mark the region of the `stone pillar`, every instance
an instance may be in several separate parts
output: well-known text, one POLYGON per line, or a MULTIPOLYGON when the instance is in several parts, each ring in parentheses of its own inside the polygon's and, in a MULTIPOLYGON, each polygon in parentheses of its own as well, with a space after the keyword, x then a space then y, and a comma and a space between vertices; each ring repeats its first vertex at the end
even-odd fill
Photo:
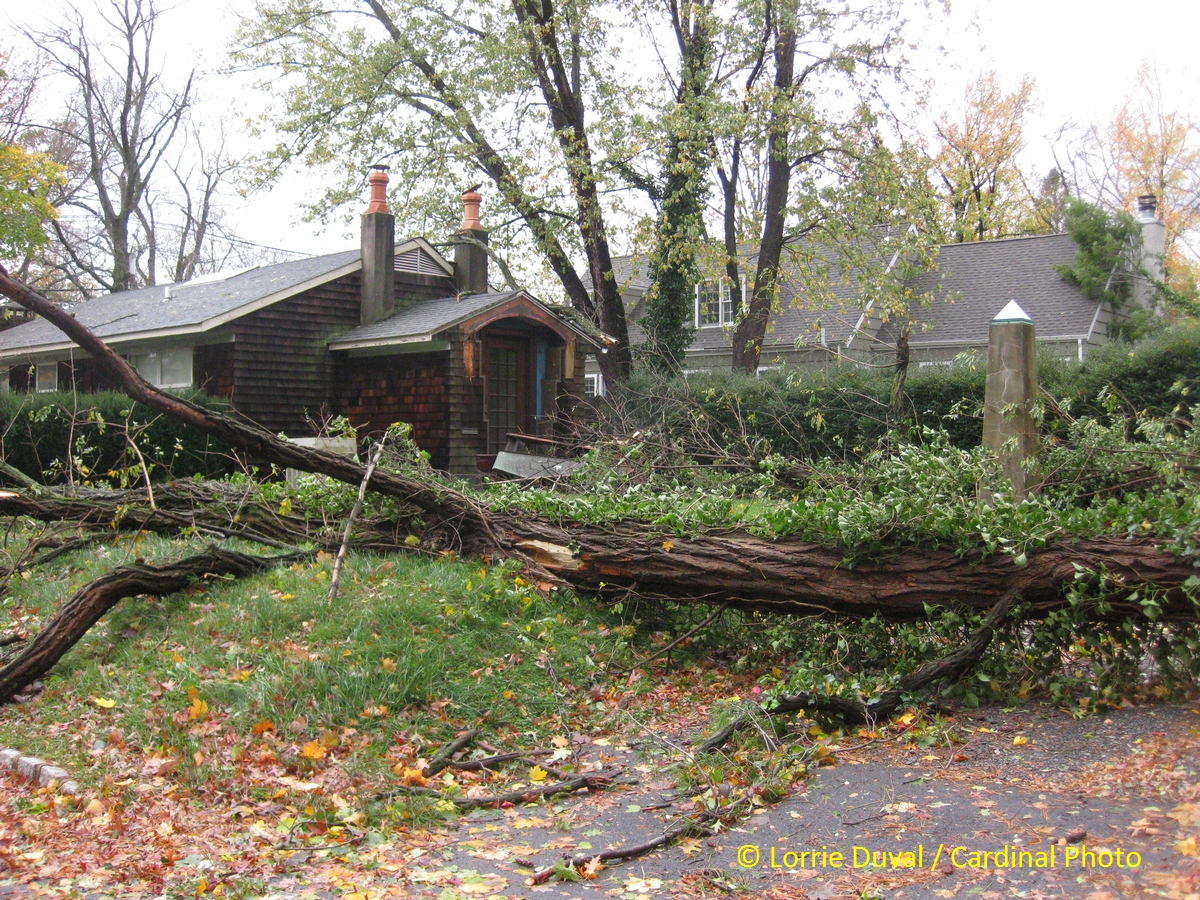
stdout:
MULTIPOLYGON (((990 323, 983 431, 983 443, 996 454, 1017 498, 1023 499, 1036 481, 1028 463, 1037 456, 1039 445, 1038 431, 1032 413, 1038 390, 1034 323, 1013 299, 990 323)), ((981 485, 980 498, 987 501, 989 492, 981 485)))

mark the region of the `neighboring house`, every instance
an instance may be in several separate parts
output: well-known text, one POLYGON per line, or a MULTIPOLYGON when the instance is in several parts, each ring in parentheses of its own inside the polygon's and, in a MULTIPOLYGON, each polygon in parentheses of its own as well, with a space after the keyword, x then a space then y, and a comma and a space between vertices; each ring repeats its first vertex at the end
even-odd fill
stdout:
MULTIPOLYGON (((1091 300, 1059 273, 1058 267, 1073 263, 1078 249, 1069 234, 1052 235, 941 245, 935 270, 913 277, 906 285, 915 297, 930 296, 929 305, 914 305, 911 314, 910 359, 917 367, 950 363, 959 353, 981 350, 987 346, 989 322, 1013 298, 1035 322, 1038 342, 1062 357, 1083 361, 1090 349, 1108 341, 1110 324, 1125 316, 1108 304, 1091 300)), ((784 366, 818 365, 846 356, 868 360, 893 355, 904 322, 882 321, 870 304, 862 304, 852 280, 827 284, 820 302, 811 300, 785 250, 778 311, 772 314, 760 359, 760 371, 784 366)), ((716 277, 697 286, 694 310, 695 339, 686 352, 685 372, 730 369, 735 318, 748 299, 745 277, 737 287, 716 277)), ((639 323, 644 311, 644 296, 650 285, 643 259, 621 257, 614 259, 614 272, 629 314, 631 343, 637 346, 646 342, 639 323)), ((1146 269, 1161 272, 1163 224, 1157 217, 1155 197, 1139 199, 1139 216, 1143 230, 1146 269)), ((594 359, 588 359, 586 394, 604 391, 594 359)), ((750 252, 740 267, 753 278, 756 257, 750 252)), ((1144 278, 1136 287, 1137 302, 1149 302, 1144 278)))
MULTIPOLYGON (((493 291, 487 286, 487 236, 478 219, 480 195, 464 193, 465 222, 451 262, 421 237, 394 242, 394 221, 384 200, 388 176, 379 168, 371 173, 372 202, 362 220, 362 248, 100 297, 72 307, 73 314, 132 363, 149 382, 168 389, 198 388, 230 400, 239 412, 267 428, 294 437, 312 436, 321 418, 341 413, 362 432, 380 432, 393 422, 407 422, 435 467, 465 475, 486 468, 512 432, 543 436, 563 432, 583 388, 584 350, 593 350, 593 340, 566 316, 522 290, 493 291)), ((114 387, 92 360, 48 322, 40 319, 0 332, 0 383, 15 391, 96 390, 114 387)))

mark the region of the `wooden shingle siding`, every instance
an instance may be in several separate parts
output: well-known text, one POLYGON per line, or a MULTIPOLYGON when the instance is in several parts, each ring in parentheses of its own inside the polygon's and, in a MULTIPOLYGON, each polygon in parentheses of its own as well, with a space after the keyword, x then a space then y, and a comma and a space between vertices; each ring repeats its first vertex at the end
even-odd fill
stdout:
POLYGON ((356 272, 242 317, 233 324, 233 400, 240 412, 272 431, 298 436, 313 435, 313 425, 328 409, 333 390, 333 364, 327 345, 331 338, 359 325, 360 277, 356 272))
POLYGON ((446 390, 447 351, 435 353, 357 358, 340 358, 336 363, 335 407, 337 412, 346 416, 361 434, 381 434, 391 423, 404 422, 412 426, 414 440, 421 449, 430 454, 430 462, 437 469, 447 469, 449 464, 449 439, 446 390))

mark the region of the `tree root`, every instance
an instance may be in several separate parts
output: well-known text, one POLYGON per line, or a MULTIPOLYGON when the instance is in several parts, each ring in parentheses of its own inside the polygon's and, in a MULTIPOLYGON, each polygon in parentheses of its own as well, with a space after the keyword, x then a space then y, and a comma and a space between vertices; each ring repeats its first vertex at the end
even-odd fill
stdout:
POLYGON ((736 733, 751 725, 756 714, 781 715, 804 711, 837 715, 850 724, 871 724, 888 718, 900 707, 905 697, 936 682, 958 680, 970 671, 986 651, 997 629, 1017 604, 1020 595, 1015 591, 1010 591, 993 606, 984 622, 971 636, 964 646, 955 652, 926 664, 915 672, 903 678, 898 685, 869 700, 825 695, 814 692, 806 692, 778 697, 770 706, 763 706, 742 715, 695 746, 696 752, 712 752, 722 748, 736 733))
POLYGON ((140 595, 164 595, 178 591, 204 578, 229 575, 243 577, 304 557, 304 553, 264 558, 210 547, 206 552, 160 566, 140 564, 119 567, 83 586, 71 596, 19 654, 0 669, 0 704, 7 703, 26 686, 47 674, 63 655, 76 643, 113 607, 124 598, 140 595))

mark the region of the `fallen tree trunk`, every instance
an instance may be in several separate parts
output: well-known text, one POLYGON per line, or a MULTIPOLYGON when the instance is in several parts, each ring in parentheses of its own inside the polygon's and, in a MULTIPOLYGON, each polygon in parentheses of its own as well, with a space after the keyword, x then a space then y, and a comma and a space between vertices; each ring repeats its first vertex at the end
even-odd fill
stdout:
POLYGON ((243 577, 300 558, 298 554, 263 558, 214 548, 171 564, 156 566, 142 564, 118 567, 81 588, 64 604, 20 653, 0 670, 0 704, 8 702, 27 685, 44 676, 71 647, 114 606, 125 598, 140 595, 164 595, 178 591, 206 577, 234 576, 243 577))
POLYGON ((1162 538, 1106 536, 1063 540, 1027 554, 1028 564, 1019 568, 1007 555, 984 558, 977 552, 961 556, 950 550, 902 546, 883 557, 847 565, 843 549, 792 539, 769 540, 738 531, 709 532, 692 539, 672 538, 670 548, 643 523, 625 522, 603 527, 563 527, 531 514, 497 516, 460 492, 409 476, 378 469, 366 480, 366 467, 351 459, 289 443, 250 423, 207 410, 150 386, 126 362, 72 316, 11 277, 0 266, 0 292, 51 321, 82 348, 136 400, 276 465, 319 473, 355 486, 367 480, 370 489, 413 505, 426 517, 425 547, 452 546, 487 555, 520 557, 546 575, 587 591, 625 591, 682 602, 724 603, 744 609, 811 615, 817 613, 910 620, 926 616, 926 606, 966 606, 982 612, 992 608, 1003 596, 1015 592, 1036 616, 1062 606, 1081 569, 1105 573, 1106 617, 1116 620, 1143 612, 1139 600, 1129 598, 1152 586, 1160 591, 1159 604, 1166 618, 1196 618, 1196 610, 1182 588, 1197 568, 1162 548, 1162 538))
POLYGON ((641 596, 684 602, 726 603, 735 608, 802 615, 827 614, 907 620, 926 617, 926 606, 966 607, 985 613, 1008 594, 1016 592, 1035 618, 1067 604, 1066 592, 1084 569, 1105 574, 1106 619, 1117 620, 1144 613, 1140 602, 1149 586, 1161 589, 1160 605, 1165 618, 1194 619, 1197 614, 1182 585, 1198 572, 1194 564, 1165 550, 1163 538, 1104 536, 1064 540, 1027 553, 1027 563, 1019 568, 1007 554, 984 557, 977 551, 962 555, 950 550, 908 546, 896 548, 883 557, 846 563, 847 550, 789 538, 770 540, 737 531, 710 532, 691 538, 671 536, 668 550, 662 534, 652 534, 636 523, 621 523, 604 528, 555 526, 533 518, 503 517, 495 525, 514 536, 514 544, 545 569, 577 587, 593 591, 630 590, 641 596))

